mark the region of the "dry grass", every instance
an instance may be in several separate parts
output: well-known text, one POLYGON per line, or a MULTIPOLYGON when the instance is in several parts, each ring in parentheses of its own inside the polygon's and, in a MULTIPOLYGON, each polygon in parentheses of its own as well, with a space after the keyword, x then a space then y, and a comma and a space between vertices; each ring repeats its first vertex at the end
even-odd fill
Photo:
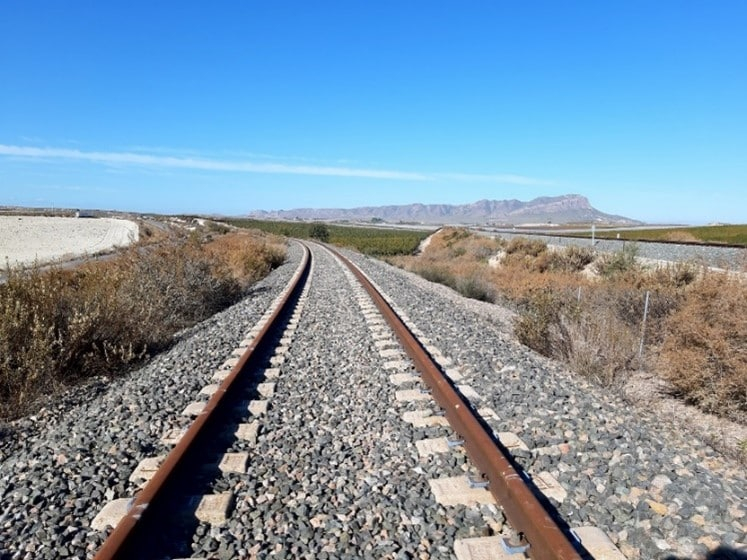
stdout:
POLYGON ((197 232, 189 238, 161 238, 156 245, 131 247, 112 260, 88 263, 73 270, 7 270, 7 282, 0 286, 0 417, 7 418, 23 413, 41 395, 49 394, 76 381, 93 375, 121 373, 134 364, 171 343, 174 333, 203 319, 236 301, 243 294, 243 289, 283 260, 282 247, 256 236, 220 236, 205 245, 197 232))
POLYGON ((207 253, 225 265, 232 277, 242 283, 251 283, 264 277, 272 270, 284 262, 286 255, 284 243, 277 237, 256 232, 249 234, 245 232, 227 234, 226 235, 210 241, 204 246, 207 253))
POLYGON ((664 240, 668 241, 677 242, 697 242, 698 238, 690 233, 684 230, 676 230, 669 232, 664 236, 664 240))
POLYGON ((446 228, 433 238, 426 250, 419 257, 391 257, 390 262, 411 270, 429 280, 446 285, 468 297, 491 302, 496 300, 497 294, 488 263, 488 259, 500 249, 500 244, 492 239, 472 235, 464 229, 446 228))
POLYGON ((523 343, 545 355, 565 361, 577 372, 604 385, 613 385, 625 379, 629 372, 642 368, 657 369, 685 400, 697 404, 701 409, 744 422, 747 408, 747 286, 732 276, 708 273, 692 263, 680 263, 668 267, 644 268, 636 258, 637 247, 631 243, 621 253, 597 255, 588 248, 571 247, 550 249, 543 242, 519 238, 503 241, 470 234, 467 230, 448 228, 438 232, 420 256, 395 258, 394 263, 430 279, 447 285, 470 297, 505 303, 519 311, 514 330, 523 343), (644 307, 647 291, 650 296, 645 326, 644 307))
POLYGON ((679 308, 668 318, 660 359, 660 365, 665 377, 686 400, 695 404, 705 411, 718 413, 742 422, 747 422, 747 284, 725 273, 710 273, 689 287, 679 308))

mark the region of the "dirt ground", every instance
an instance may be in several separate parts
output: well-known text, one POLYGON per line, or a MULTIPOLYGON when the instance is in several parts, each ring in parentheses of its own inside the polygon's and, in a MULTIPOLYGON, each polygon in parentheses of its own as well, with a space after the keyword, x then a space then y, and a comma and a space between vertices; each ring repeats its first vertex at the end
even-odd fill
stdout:
POLYGON ((77 257, 94 254, 120 246, 125 246, 138 240, 139 232, 137 223, 127 220, 108 218, 77 218, 26 216, 0 216, 0 268, 31 265, 36 261, 40 264, 67 260, 77 257))

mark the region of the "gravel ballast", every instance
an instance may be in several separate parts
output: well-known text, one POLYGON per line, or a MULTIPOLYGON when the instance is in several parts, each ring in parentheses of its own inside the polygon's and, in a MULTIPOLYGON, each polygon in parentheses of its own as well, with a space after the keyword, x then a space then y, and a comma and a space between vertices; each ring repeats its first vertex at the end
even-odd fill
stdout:
POLYGON ((103 541, 104 535, 90 529, 90 522, 108 500, 132 496, 136 487, 127 479, 142 459, 165 453, 169 450, 159 439, 169 430, 186 427, 190 419, 179 414, 196 396, 212 375, 285 286, 296 269, 302 252, 294 243, 289 250, 289 261, 252 288, 250 295, 239 303, 178 335, 178 341, 171 350, 155 357, 144 367, 130 374, 125 380, 99 381, 73 391, 37 414, 4 427, 0 447, 0 558, 54 559, 92 557, 92 553, 103 541))
POLYGON ((531 239, 538 239, 550 245, 559 246, 580 246, 593 247, 596 251, 614 253, 633 247, 638 257, 655 261, 688 262, 715 268, 737 270, 745 266, 747 262, 747 249, 735 247, 726 247, 648 242, 639 242, 610 239, 596 239, 592 245, 592 239, 585 239, 559 236, 526 234, 500 232, 489 235, 509 239, 517 237, 527 237, 531 239))
POLYGON ((520 436, 531 451, 517 457, 531 475, 548 469, 568 491, 569 499, 556 506, 571 526, 590 524, 605 529, 629 558, 695 558, 720 545, 747 545, 747 483, 743 466, 723 456, 656 411, 640 410, 575 376, 561 366, 517 344, 508 329, 504 314, 497 308, 496 319, 485 318, 486 304, 463 299, 461 305, 454 304, 460 297, 443 298, 431 284, 378 261, 349 254, 433 342, 464 371, 466 380, 502 418, 494 429, 513 432, 520 436))
MULTIPOLYGON (((495 506, 445 507, 434 502, 428 479, 474 473, 460 451, 421 459, 414 442, 453 433, 442 427, 416 428, 402 420, 402 413, 436 405, 395 401, 396 390, 421 387, 419 382, 395 388, 374 334, 376 320, 361 315, 367 299, 327 251, 314 247, 315 264, 299 324, 291 343, 267 413, 257 418, 261 427, 257 443, 235 442, 232 451, 249 451, 248 474, 227 474, 213 483, 214 492, 233 491, 236 501, 228 523, 221 527, 199 525, 190 545, 193 557, 262 558, 453 558, 454 539, 499 532, 504 519, 495 506)), ((510 333, 510 314, 500 308, 469 300, 375 260, 349 253, 367 274, 452 363, 468 383, 501 418, 488 421, 496 431, 517 433, 530 448, 516 457, 530 475, 549 470, 569 494, 557 507, 571 526, 595 525, 606 531, 629 558, 697 558, 720 545, 736 546, 747 542, 746 481, 742 468, 649 411, 641 411, 574 377, 563 368, 519 345, 510 333)), ((180 415, 286 284, 300 261, 301 249, 292 243, 289 261, 256 286, 246 300, 181 334, 175 346, 120 382, 100 380, 5 428, 0 445, 0 558, 90 558, 106 536, 88 527, 107 500, 130 496, 136 488, 127 479, 140 460, 167 452, 160 439, 168 429, 184 427, 189 419, 180 415)))
POLYGON ((262 427, 256 446, 237 443, 232 452, 247 450, 251 453, 248 479, 237 475, 217 483, 214 492, 234 490, 237 506, 229 524, 221 528, 201 527, 194 545, 195 557, 217 552, 220 558, 274 555, 287 558, 386 558, 451 557, 455 537, 477 536, 485 525, 483 516, 498 515, 488 507, 468 514, 468 509, 449 511, 434 502, 427 479, 444 475, 445 463, 461 473, 459 454, 438 464, 420 461, 413 441, 424 438, 426 430, 416 430, 401 420, 401 412, 415 406, 395 402, 395 391, 360 310, 349 278, 328 252, 314 248, 315 268, 308 300, 267 414, 259 418, 262 427), (222 551, 220 543, 231 543, 222 551))

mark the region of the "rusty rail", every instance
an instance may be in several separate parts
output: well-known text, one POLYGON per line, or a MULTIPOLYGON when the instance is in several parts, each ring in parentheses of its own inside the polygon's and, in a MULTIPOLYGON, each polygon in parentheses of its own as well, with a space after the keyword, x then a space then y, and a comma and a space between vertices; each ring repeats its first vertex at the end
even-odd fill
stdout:
POLYGON ((304 256, 302 262, 285 290, 281 301, 256 337, 207 403, 202 413, 193 421, 185 434, 170 452, 159 469, 143 489, 136 496, 127 514, 120 521, 96 554, 94 560, 125 560, 144 557, 142 550, 149 537, 147 533, 153 530, 148 524, 161 514, 174 515, 163 510, 179 478, 188 472, 191 464, 198 461, 201 445, 213 428, 220 425, 221 420, 237 391, 238 381, 246 370, 255 365, 269 341, 268 333, 275 329, 281 317, 296 300, 302 289, 311 267, 311 254, 304 244, 304 256))
POLYGON ((435 400, 442 407, 451 426, 463 439, 468 456, 489 482, 489 490, 504 510, 508 520, 529 547, 526 553, 535 560, 580 560, 584 558, 569 537, 540 502, 514 466, 509 457, 496 442, 469 404, 453 386, 427 352, 361 270, 335 250, 330 249, 351 271, 363 286, 393 330, 425 382, 429 387, 435 400))

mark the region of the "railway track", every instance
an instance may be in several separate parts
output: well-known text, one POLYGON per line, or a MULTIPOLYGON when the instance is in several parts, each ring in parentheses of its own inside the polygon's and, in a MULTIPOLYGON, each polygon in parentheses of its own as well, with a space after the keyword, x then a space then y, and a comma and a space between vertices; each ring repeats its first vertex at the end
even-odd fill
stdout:
MULTIPOLYGON (((455 328, 467 331, 476 318, 449 304, 420 292, 418 309, 408 306, 412 294, 379 273, 381 265, 358 256, 352 265, 314 244, 312 262, 299 257, 285 306, 278 295, 265 313, 244 327, 242 343, 220 357, 218 371, 193 371, 194 380, 173 391, 191 393, 195 405, 177 405, 170 413, 190 420, 150 420, 151 431, 171 443, 151 444, 138 434, 139 450, 123 454, 133 466, 126 474, 104 474, 110 488, 97 500, 69 497, 65 502, 77 504, 59 532, 47 522, 39 525, 51 544, 24 549, 22 543, 0 545, 0 558, 275 558, 654 558, 656 550, 666 554, 660 535, 668 518, 656 513, 664 505, 685 516, 686 498, 667 494, 680 481, 647 475, 646 464, 659 473, 663 467, 645 455, 661 451, 662 440, 653 441, 654 452, 616 425, 608 404, 593 400, 584 408, 593 390, 584 387, 576 394, 563 388, 564 378, 551 368, 535 373, 541 363, 519 355, 486 324, 473 336, 483 340, 483 350, 442 332, 441 314, 446 314, 455 328), (620 470, 634 454, 641 466, 627 483, 620 470), (594 436, 579 420, 597 410, 598 433, 594 436), (520 377, 551 398, 518 390, 520 377), (371 295, 360 281, 378 286, 384 295, 371 295), (519 359, 498 364, 490 352, 519 359), (601 496, 583 507, 583 500, 590 491, 601 496), (625 554, 615 549, 604 533, 610 533, 625 554), (405 324, 388 324, 397 314, 405 324), (500 380, 497 386, 484 382, 487 378, 500 380), (612 437, 617 429, 627 440, 612 437)), ((738 544, 746 518, 739 511, 739 485, 716 498, 729 513, 735 537, 719 532, 702 548, 738 544)), ((23 503, 24 494, 37 509, 46 504, 16 485, 0 486, 3 506, 23 503)), ((82 451, 80 471, 68 466, 58 449, 53 459, 73 482, 91 463, 82 451)), ((0 540, 7 544, 8 523, 20 521, 10 506, 0 509, 0 540)), ((696 493, 704 481, 698 472, 685 492, 696 493)), ((679 458, 670 472, 685 479, 685 465, 679 458)), ((699 509, 689 514, 710 524, 714 517, 699 509)), ((694 499, 718 512, 704 493, 694 499)), ((708 491, 716 492, 716 483, 706 478, 708 491)))
POLYGON ((669 241, 629 240, 604 237, 593 239, 588 237, 576 236, 563 233, 503 230, 474 230, 480 235, 497 236, 507 239, 519 237, 528 237, 538 239, 550 245, 593 247, 596 251, 616 253, 630 247, 635 247, 636 256, 655 261, 682 262, 696 263, 714 268, 738 271, 744 267, 744 261, 747 250, 744 245, 731 244, 669 241))
MULTIPOLYGON (((144 487, 132 500, 121 499, 108 505, 94 523, 101 525, 116 522, 116 526, 96 555, 96 560, 172 557, 179 552, 179 535, 188 536, 191 516, 208 524, 222 524, 230 513, 235 497, 229 493, 200 495, 195 493, 204 486, 203 473, 218 463, 218 471, 245 474, 249 453, 216 453, 215 441, 226 440, 219 448, 230 447, 230 439, 255 439, 260 420, 254 419, 266 411, 267 400, 252 400, 252 397, 271 397, 277 385, 266 378, 276 379, 292 338, 301 310, 297 306, 310 275, 311 253, 307 248, 302 263, 281 297, 235 353, 237 357, 226 362, 232 369, 216 374, 222 383, 208 386, 201 392, 212 395, 206 403, 196 402, 190 411, 197 416, 168 455, 144 460, 135 475, 149 478, 144 487)), ((420 440, 421 454, 428 455, 440 446, 446 452, 455 447, 464 447, 479 476, 479 481, 464 477, 463 484, 450 479, 448 487, 434 487, 442 502, 489 503, 488 492, 502 508, 511 526, 513 541, 505 535, 456 542, 457 557, 465 558, 501 554, 547 560, 577 560, 594 557, 592 552, 608 555, 617 551, 601 531, 592 532, 587 528, 573 531, 561 520, 549 501, 510 455, 506 442, 502 442, 480 414, 478 405, 469 401, 469 390, 459 389, 361 270, 338 252, 330 250, 345 267, 351 284, 357 281, 358 301, 384 358, 402 357, 403 351, 421 377, 411 373, 394 374, 393 384, 424 382, 429 391, 414 389, 398 391, 396 399, 418 401, 429 392, 444 415, 433 418, 445 418, 456 434, 449 441, 439 438, 420 440), (598 549, 601 541, 607 550, 598 549)))

